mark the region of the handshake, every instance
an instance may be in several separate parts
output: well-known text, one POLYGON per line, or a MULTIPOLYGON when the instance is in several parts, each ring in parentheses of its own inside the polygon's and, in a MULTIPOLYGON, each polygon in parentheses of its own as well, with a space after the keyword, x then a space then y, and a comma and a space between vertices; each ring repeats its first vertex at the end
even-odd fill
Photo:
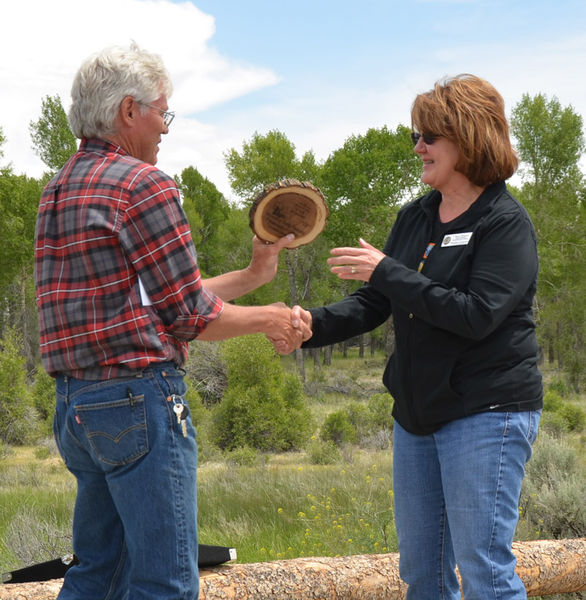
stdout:
POLYGON ((267 317, 266 326, 264 332, 278 353, 285 355, 300 347, 304 341, 308 340, 312 335, 312 316, 310 312, 297 305, 292 308, 287 307, 284 303, 279 302, 267 306, 267 317))

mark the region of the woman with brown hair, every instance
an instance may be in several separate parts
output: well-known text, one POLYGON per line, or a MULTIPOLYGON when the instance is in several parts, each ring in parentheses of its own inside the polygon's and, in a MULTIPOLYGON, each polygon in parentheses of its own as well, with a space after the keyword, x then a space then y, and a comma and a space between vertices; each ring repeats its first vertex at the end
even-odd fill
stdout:
POLYGON ((515 559, 511 547, 518 518, 518 505, 524 471, 537 431, 542 403, 542 384, 537 365, 538 349, 532 312, 538 269, 535 231, 527 212, 508 191, 505 182, 517 168, 517 158, 511 145, 502 97, 489 82, 469 74, 439 81, 432 90, 417 96, 411 109, 414 150, 423 162, 422 180, 433 190, 401 209, 382 252, 361 239, 359 248, 333 248, 330 270, 341 278, 367 282, 359 290, 339 302, 307 311, 295 306, 294 312, 312 328, 313 335, 303 347, 315 347, 338 342, 375 328, 393 314, 396 346, 382 377, 394 400, 394 490, 401 576, 409 585, 407 599, 427 600, 460 598, 457 565, 466 600, 517 600, 526 598, 525 588, 515 572, 515 559))

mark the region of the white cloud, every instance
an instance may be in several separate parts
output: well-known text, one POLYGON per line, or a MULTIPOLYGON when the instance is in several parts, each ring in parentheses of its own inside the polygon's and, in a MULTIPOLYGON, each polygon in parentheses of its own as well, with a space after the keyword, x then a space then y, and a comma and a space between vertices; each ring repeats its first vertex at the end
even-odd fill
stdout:
MULTIPOLYGON (((70 87, 76 71, 86 57, 108 45, 127 45, 133 40, 143 47, 162 56, 174 82, 174 93, 170 103, 179 114, 188 115, 276 83, 279 78, 268 69, 245 64, 220 54, 209 45, 215 31, 215 18, 204 13, 188 2, 174 3, 167 0, 102 0, 97 4, 76 0, 25 0, 3 6, 3 34, 0 38, 0 54, 3 58, 0 70, 3 92, 0 96, 0 125, 7 140, 3 148, 4 162, 10 162, 17 173, 39 176, 46 168, 32 152, 28 125, 40 116, 42 99, 48 95, 59 95, 66 110, 70 103, 70 87)), ((169 163, 174 173, 192 162, 174 163, 186 155, 205 155, 205 151, 196 147, 200 139, 210 139, 206 127, 196 121, 186 123, 179 120, 172 126, 183 125, 183 134, 175 137, 178 143, 170 149, 169 163)))

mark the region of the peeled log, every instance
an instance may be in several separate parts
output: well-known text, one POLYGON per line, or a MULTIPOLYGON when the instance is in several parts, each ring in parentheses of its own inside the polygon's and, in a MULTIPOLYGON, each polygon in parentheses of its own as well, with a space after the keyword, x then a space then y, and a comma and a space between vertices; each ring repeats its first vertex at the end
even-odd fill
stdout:
MULTIPOLYGON (((398 572, 398 554, 362 555, 331 558, 303 558, 260 563, 238 564, 202 570, 200 600, 378 600, 401 600, 405 598, 406 586, 400 579, 398 572)), ((586 538, 577 539, 517 542, 512 546, 518 560, 517 571, 524 583, 529 597, 586 591, 586 538)), ((0 600, 55 600, 61 585, 60 579, 55 581, 15 585, 0 585, 0 600)))
POLYGON ((259 563, 236 565, 213 569, 213 572, 202 572, 200 600, 290 600, 294 599, 345 600, 398 600, 404 598, 407 587, 400 579, 398 569, 399 554, 385 554, 381 555, 360 555, 330 558, 323 557, 305 558, 259 563))
POLYGON ((579 539, 553 540, 543 540, 531 542, 517 542, 513 544, 513 550, 517 558, 517 571, 525 586, 528 596, 535 596, 550 595, 582 591, 586 591, 586 538, 579 539))

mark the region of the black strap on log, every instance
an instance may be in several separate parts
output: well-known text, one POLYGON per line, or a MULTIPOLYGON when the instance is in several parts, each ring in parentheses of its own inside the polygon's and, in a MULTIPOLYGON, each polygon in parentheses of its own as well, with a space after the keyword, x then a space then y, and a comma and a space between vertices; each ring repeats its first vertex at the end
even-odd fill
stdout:
MULTIPOLYGON (((46 580, 63 578, 67 570, 80 562, 74 554, 69 554, 60 558, 36 564, 13 571, 2 574, 2 583, 7 584, 46 581, 46 580)), ((198 566, 201 568, 219 565, 237 558, 236 549, 228 547, 198 544, 198 566)))

